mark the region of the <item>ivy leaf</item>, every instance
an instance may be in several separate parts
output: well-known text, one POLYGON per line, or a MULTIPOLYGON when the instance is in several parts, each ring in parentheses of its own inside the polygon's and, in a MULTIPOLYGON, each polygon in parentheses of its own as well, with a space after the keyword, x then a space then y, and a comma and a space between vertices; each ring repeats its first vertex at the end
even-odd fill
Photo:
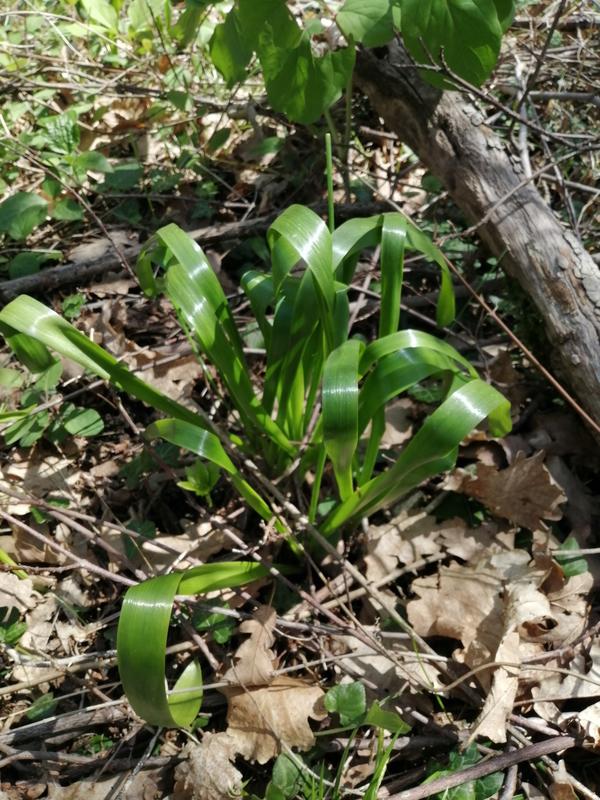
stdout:
POLYGON ((252 53, 256 52, 261 65, 269 101, 273 108, 286 114, 292 120, 307 124, 318 120, 325 109, 339 98, 352 72, 355 56, 353 47, 342 49, 319 58, 314 56, 308 34, 300 28, 287 7, 278 0, 241 0, 238 6, 231 10, 223 22, 216 28, 210 43, 210 54, 214 64, 230 86, 244 78, 252 53))
POLYGON ((55 204, 52 214, 54 219, 64 221, 74 221, 83 219, 84 214, 83 209, 73 198, 64 198, 55 204))
POLYGON ((209 43, 209 51, 213 63, 230 87, 237 82, 241 81, 245 78, 247 65, 252 55, 252 48, 246 37, 242 35, 239 17, 235 7, 229 13, 223 23, 217 25, 209 43))
POLYGON ((86 151, 77 156, 74 163, 75 168, 84 172, 90 171, 104 173, 112 172, 113 169, 110 163, 104 155, 97 151, 93 150, 91 151, 86 151))
MULTIPOLYGON (((502 32, 495 0, 404 0, 402 7, 402 33, 406 46, 417 63, 428 64, 433 60, 437 64, 446 63, 451 70, 464 79, 476 85, 482 84, 492 72, 499 54, 502 32)), ((506 0, 498 0, 500 7, 505 10, 506 0)), ((441 83, 440 78, 431 77, 432 82, 441 83)))
POLYGON ((340 720, 341 726, 354 725, 359 724, 363 719, 366 709, 366 697, 364 685, 359 682, 344 684, 340 684, 333 687, 326 693, 324 700, 325 708, 331 713, 338 713, 340 720))
POLYGON ((377 47, 383 45, 392 39, 394 32, 394 22, 392 14, 392 0, 347 0, 337 14, 337 23, 347 39, 353 38, 356 42, 360 42, 366 47, 377 47))
POLYGON ((48 209, 47 203, 39 196, 30 192, 17 192, 0 204, 0 233, 5 232, 14 240, 23 240, 46 218, 48 209))
POLYGON ((19 253, 8 262, 8 270, 9 278, 14 279, 39 272, 41 265, 47 261, 52 260, 60 260, 61 256, 60 252, 48 251, 32 251, 26 250, 19 253))
POLYGON ((574 536, 570 535, 560 546, 554 553, 554 559, 561 567, 565 577, 570 578, 587 572, 589 568, 586 559, 578 555, 568 556, 569 551, 578 550, 580 546, 574 536))

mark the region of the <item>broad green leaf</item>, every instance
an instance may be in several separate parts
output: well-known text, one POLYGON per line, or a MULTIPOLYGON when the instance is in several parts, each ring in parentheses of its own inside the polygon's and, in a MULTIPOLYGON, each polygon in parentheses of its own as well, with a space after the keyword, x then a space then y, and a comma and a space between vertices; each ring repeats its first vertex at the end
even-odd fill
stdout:
POLYGON ((111 189, 117 191, 125 191, 133 188, 138 185, 140 179, 143 173, 143 168, 140 163, 134 160, 125 160, 115 164, 112 169, 106 174, 102 189, 111 189))
POLYGON ((396 734, 403 734, 411 731, 411 726, 406 723, 399 714, 393 711, 382 709, 378 702, 373 702, 368 711, 364 720, 364 724, 384 729, 396 734))
POLYGON ((376 340, 366 347, 362 355, 359 368, 361 375, 365 374, 374 364, 387 355, 404 350, 425 348, 433 351, 454 361, 468 373, 472 378, 477 378, 477 373, 468 360, 454 348, 446 342, 428 333, 411 329, 406 329, 376 340))
POLYGON ((160 17, 165 5, 164 0, 132 0, 128 7, 127 14, 129 24, 133 32, 137 34, 147 31, 151 32, 155 31, 155 19, 160 17))
POLYGON ((586 572, 590 569, 586 559, 579 555, 569 555, 569 551, 580 549, 580 546, 574 536, 570 535, 553 554, 555 560, 561 567, 564 574, 567 578, 573 577, 586 572))
POLYGON ((223 127, 216 130, 207 142, 206 147, 208 152, 213 153, 222 148, 229 138, 232 130, 228 127, 223 127))
POLYGON ((437 304, 436 319, 439 325, 447 325, 454 319, 455 307, 451 276, 444 255, 427 236, 402 215, 395 212, 366 218, 351 219, 340 226, 334 233, 332 239, 332 262, 337 278, 348 284, 352 281, 357 258, 361 251, 381 243, 382 228, 387 217, 391 217, 393 227, 400 227, 400 223, 396 218, 404 219, 406 228, 406 247, 421 252, 429 260, 438 265, 441 273, 441 286, 437 304))
POLYGON ((74 153, 80 141, 80 129, 77 112, 71 109, 60 114, 40 118, 39 124, 45 131, 41 138, 40 145, 56 153, 67 155, 74 153))
POLYGON ((0 315, 0 331, 18 360, 26 366, 28 370, 34 374, 43 372, 55 363, 55 359, 44 345, 40 342, 26 334, 17 332, 12 328, 3 323, 0 315))
POLYGON ((361 43, 366 47, 380 47, 392 39, 394 32, 394 21, 392 15, 392 0, 346 0, 337 15, 336 22, 348 40, 351 36, 357 42, 361 43))
POLYGON ((113 168, 107 158, 101 153, 97 151, 86 151, 77 156, 74 163, 76 169, 86 172, 90 171, 104 173, 108 173, 113 171, 113 168))
POLYGON ((81 205, 75 200, 71 198, 64 198, 56 203, 52 211, 52 215, 54 219, 65 221, 75 221, 83 219, 84 211, 81 205))
POLYGON ((254 51, 258 55, 269 100, 274 109, 283 112, 292 120, 307 123, 316 121, 329 106, 339 98, 351 75, 354 63, 354 47, 344 48, 320 57, 314 56, 308 32, 301 29, 286 5, 279 0, 240 0, 214 32, 210 45, 211 59, 230 86, 246 77, 246 68, 254 51))
POLYGON ((360 390, 358 431, 360 435, 376 416, 379 410, 383 411, 385 405, 391 400, 426 378, 446 373, 462 374, 456 362, 436 350, 428 348, 412 348, 397 351, 383 357, 368 376, 360 390))
POLYGON ((252 47, 248 42, 245 34, 240 24, 238 10, 234 7, 227 15, 224 22, 217 26, 210 41, 209 50, 212 61, 230 87, 246 77, 246 68, 252 55, 252 47))
POLYGON ((195 39, 199 31, 199 26, 202 19, 205 14, 205 8, 211 2, 195 2, 195 0, 187 0, 186 7, 179 17, 175 25, 170 30, 171 37, 176 40, 181 48, 185 48, 189 44, 195 39))
POLYGON ((45 395, 49 394, 58 384, 62 375, 63 368, 60 361, 56 360, 37 377, 33 385, 34 390, 41 392, 45 395))
POLYGON ((297 45, 302 34, 301 30, 286 3, 276 0, 239 0, 238 4, 240 25, 246 40, 252 49, 259 50, 261 43, 261 37, 268 29, 281 48, 291 48, 297 45))
POLYGON ((159 437, 177 446, 185 449, 215 464, 230 474, 234 474, 238 471, 225 451, 218 437, 213 433, 183 421, 174 419, 161 419, 151 424, 146 430, 146 435, 149 440, 159 437))
POLYGON ((300 768, 287 754, 283 753, 277 757, 274 763, 270 782, 267 788, 265 796, 265 800, 290 800, 297 795, 301 785, 303 776, 300 768))
POLYGON ((118 16, 117 11, 113 7, 108 0, 81 0, 82 5, 91 20, 112 32, 116 32, 118 28, 118 16))
POLYGON ((195 661, 190 662, 176 683, 173 691, 167 694, 165 683, 166 649, 168 632, 175 596, 196 594, 239 586, 266 576, 269 571, 259 564, 239 562, 235 563, 220 562, 213 564, 205 564, 185 572, 158 576, 130 588, 124 598, 117 633, 117 651, 119 671, 124 691, 134 711, 150 724, 167 727, 189 727, 199 712, 202 698, 202 675, 200 665, 195 661))
POLYGON ((0 233, 7 233, 13 240, 23 240, 39 225, 46 219, 48 208, 46 201, 34 193, 20 191, 5 200, 0 205, 0 233))
POLYGON ((305 262, 314 280, 320 302, 320 312, 323 326, 327 340, 332 343, 334 339, 331 321, 331 313, 333 309, 335 289, 332 265, 331 235, 322 219, 311 210, 303 206, 293 205, 284 211, 271 226, 267 235, 273 257, 273 274, 275 291, 277 292, 284 278, 301 260, 305 262))
POLYGON ((322 527, 323 533, 328 534, 348 520, 362 514, 372 513, 385 505, 393 503, 424 480, 452 467, 456 460, 459 444, 480 422, 494 413, 496 420, 496 435, 502 435, 510 429, 510 406, 507 400, 495 389, 479 379, 472 379, 448 397, 427 419, 399 456, 394 465, 362 486, 327 517, 322 527))
POLYGON ((18 442, 21 447, 29 447, 38 441, 44 434, 50 423, 50 417, 48 412, 40 412, 36 414, 30 414, 7 428, 3 433, 6 445, 11 445, 18 442))
POLYGON ((303 37, 296 46, 284 46, 275 37, 271 30, 267 29, 261 38, 259 54, 269 101, 275 110, 285 113, 291 120, 307 124, 317 121, 328 107, 339 98, 351 75, 354 62, 354 48, 345 48, 321 57, 315 57, 308 37, 303 37))
POLYGON ((89 438, 97 435, 104 430, 104 422, 96 410, 92 409, 86 409, 74 406, 67 406, 61 413, 60 420, 67 432, 72 435, 89 438))
POLYGON ((359 682, 351 682, 337 685, 328 690, 324 699, 324 703, 327 710, 331 713, 338 713, 342 726, 357 725, 362 721, 366 711, 366 695, 364 685, 359 682))
POLYGON ((223 469, 229 474, 236 489, 254 510, 267 521, 273 520, 274 514, 257 492, 244 480, 224 449, 220 441, 216 435, 197 426, 179 419, 161 419, 150 425, 146 431, 146 436, 150 439, 159 437, 173 444, 196 454, 223 469))
POLYGON ((16 389, 22 386, 24 379, 23 373, 15 369, 4 367, 0 367, 0 389, 3 391, 16 389))
POLYGON ((432 57, 435 63, 441 64, 443 59, 450 69, 464 79, 476 85, 483 83, 494 68, 500 49, 502 30, 494 0, 402 0, 402 37, 411 54, 419 64, 429 64, 432 57))
POLYGON ((326 451, 332 462, 341 500, 347 499, 352 494, 352 461, 358 441, 358 366, 361 350, 365 346, 357 340, 351 340, 344 343, 330 354, 325 364, 323 372, 323 391, 322 402, 323 436, 326 451))
POLYGON ((379 326, 379 336, 382 337, 397 331, 400 318, 400 309, 403 278, 404 252, 407 235, 407 225, 406 220, 401 214, 384 214, 381 232, 381 304, 379 326))
POLYGON ((71 320, 76 319, 79 315, 86 302, 85 296, 79 293, 75 293, 67 296, 62 300, 61 305, 63 315, 66 319, 71 320))
POLYGON ((58 700, 54 698, 54 694, 51 692, 46 693, 37 698, 25 712, 25 716, 31 723, 45 718, 51 716, 54 712, 58 703, 58 700))
POLYGON ((512 23, 515 12, 515 0, 494 0, 498 16, 502 31, 504 34, 506 32, 512 23))
POLYGON ((269 347, 271 340, 272 324, 267 318, 266 313, 269 307, 274 305, 273 280, 269 275, 253 270, 247 272, 242 276, 241 285, 244 292, 249 299, 253 314, 259 326, 265 342, 265 346, 269 347))
MULTIPOLYGON (((250 428, 250 433, 265 433, 285 452, 291 455, 296 451, 281 430, 266 412, 254 391, 244 354, 242 342, 226 298, 217 277, 201 249, 194 241, 175 225, 171 224, 159 230, 155 237, 172 257, 167 270, 165 285, 167 294, 178 310, 184 322, 195 334, 203 350, 219 371, 245 424, 250 428)), ((165 260, 158 253, 157 258, 165 260)))
POLYGON ((8 274, 11 279, 33 274, 39 272, 41 266, 46 262, 50 260, 61 260, 61 253, 52 251, 22 251, 12 258, 8 264, 8 274))

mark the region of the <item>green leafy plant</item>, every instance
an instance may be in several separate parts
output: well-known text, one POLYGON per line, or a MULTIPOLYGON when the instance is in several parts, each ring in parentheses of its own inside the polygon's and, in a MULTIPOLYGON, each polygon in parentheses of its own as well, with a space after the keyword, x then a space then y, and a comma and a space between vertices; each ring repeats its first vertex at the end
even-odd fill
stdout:
MULTIPOLYGON (((78 436, 87 438, 95 436, 104 430, 104 423, 97 410, 77 406, 73 403, 55 404, 50 403, 50 408, 45 408, 55 393, 62 374, 62 366, 60 361, 51 361, 50 365, 38 372, 34 364, 35 379, 19 397, 19 408, 12 410, 0 409, 0 423, 11 423, 1 432, 7 445, 17 444, 21 447, 31 447, 43 437, 54 444, 59 444, 69 437, 78 436)), ((5 381, 15 381, 16 377, 10 377, 7 373, 17 371, 5 369, 5 381)), ((18 386, 22 384, 24 377, 20 373, 19 382, 12 385, 18 386)), ((48 362, 44 357, 38 366, 42 367, 48 362)), ((5 383, 0 378, 0 384, 5 383)))
MULTIPOLYGON (((447 343, 418 330, 398 331, 405 251, 416 251, 438 266, 442 278, 436 317, 444 325, 454 318, 454 301, 449 272, 443 256, 430 240, 401 214, 392 213, 348 221, 335 230, 307 208, 294 205, 282 213, 269 229, 270 271, 250 270, 241 281, 264 341, 266 357, 262 386, 258 388, 246 361, 234 315, 217 278, 200 247, 174 224, 160 229, 143 250, 138 263, 139 282, 148 297, 165 292, 203 362, 212 365, 237 416, 237 424, 226 436, 205 414, 193 412, 148 385, 56 313, 27 295, 15 299, 0 312, 0 328, 15 353, 28 367, 44 376, 54 368, 48 348, 68 357, 166 416, 147 426, 147 441, 158 439, 197 455, 205 469, 192 468, 185 486, 198 494, 210 490, 218 468, 255 512, 285 535, 287 527, 275 517, 267 501, 245 478, 237 465, 250 455, 273 478, 293 469, 298 483, 311 476, 310 516, 326 536, 397 500, 426 479, 454 465, 460 441, 486 417, 496 436, 510 429, 509 404, 502 395, 479 378, 470 363, 447 343), (390 400, 432 378, 440 382, 439 403, 410 442, 384 469, 380 462, 380 443, 385 424, 385 406, 390 400), (351 284, 363 249, 381 246, 381 305, 378 337, 368 343, 349 330, 351 284), (330 500, 325 518, 316 519, 321 500, 330 500), (323 480, 329 463, 334 483, 323 480)), ((199 665, 191 664, 178 681, 175 694, 167 694, 164 681, 166 636, 175 595, 235 585, 266 574, 261 566, 221 563, 151 579, 127 591, 119 625, 118 640, 119 666, 125 692, 139 715, 158 725, 190 725, 198 711, 201 697, 199 665)))
MULTIPOLYGON (((497 792, 503 784, 504 776, 502 772, 497 772, 478 779, 447 790, 441 794, 433 795, 440 800, 478 800, 486 800, 497 792)), ((437 762, 432 765, 433 771, 428 775, 425 784, 454 773, 478 763, 482 758, 475 744, 471 744, 464 752, 454 751, 450 753, 447 765, 443 766, 437 762)))
MULTIPOLYGON (((312 20, 302 27, 282 0, 238 0, 215 30, 210 41, 209 52, 214 64, 230 86, 244 80, 254 53, 259 61, 270 104, 293 120, 308 123, 316 121, 351 85, 356 44, 372 47, 382 46, 400 33, 409 52, 418 63, 451 72, 478 86, 490 76, 498 58, 502 36, 513 19, 514 0, 345 0, 334 19, 346 40, 345 46, 317 55, 313 40, 324 33, 322 23, 312 20)), ((439 83, 436 74, 426 71, 425 76, 439 83)))

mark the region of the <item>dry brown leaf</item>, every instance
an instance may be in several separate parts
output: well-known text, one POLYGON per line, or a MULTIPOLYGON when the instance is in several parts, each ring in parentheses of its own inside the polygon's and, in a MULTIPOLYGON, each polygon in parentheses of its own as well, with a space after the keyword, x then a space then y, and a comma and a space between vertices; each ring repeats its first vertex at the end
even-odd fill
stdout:
POLYGON ((239 632, 251 635, 236 651, 233 666, 224 674, 224 680, 245 687, 252 687, 270 683, 274 670, 274 663, 275 657, 270 648, 274 641, 273 632, 276 620, 276 612, 271 606, 262 605, 255 613, 253 619, 244 621, 239 628, 239 632))
MULTIPOLYGON (((352 655, 339 668, 357 680, 362 680, 366 685, 367 695, 374 700, 380 699, 382 695, 396 695, 407 685, 420 691, 424 685, 432 691, 443 691, 444 685, 440 678, 440 674, 434 663, 419 658, 410 644, 400 640, 386 643, 385 648, 390 655, 383 654, 352 636, 336 636, 335 641, 343 644, 345 651, 352 655), (374 695, 368 686, 376 687, 374 695)), ((379 632, 378 628, 364 626, 362 630, 376 637, 379 632)))
POLYGON ((585 709, 575 714, 572 712, 561 714, 558 721, 562 729, 571 732, 575 730, 578 734, 582 734, 585 738, 584 744, 590 746, 591 748, 600 750, 600 702, 596 702, 585 709))
POLYGON ((35 607, 41 596, 34 591, 32 581, 28 578, 20 579, 15 574, 3 571, 0 575, 0 609, 6 609, 8 613, 10 610, 15 609, 21 614, 35 607))
MULTIPOLYGON (((488 694, 482 710, 472 729, 471 737, 484 736, 497 743, 506 742, 506 724, 519 688, 519 665, 523 656, 521 644, 523 638, 529 635, 531 625, 542 627, 553 621, 550 604, 546 596, 532 582, 517 580, 506 585, 500 596, 503 607, 502 623, 503 627, 501 639, 495 652, 490 655, 498 666, 494 669, 488 694)), ((480 674, 480 681, 486 688, 489 680, 488 676, 480 674)), ((470 650, 471 661, 478 649, 475 643, 470 650)))
MULTIPOLYGON (((61 606, 55 593, 50 592, 43 596, 34 592, 36 600, 35 606, 25 614, 27 629, 19 641, 20 647, 38 655, 33 657, 33 661, 39 661, 39 655, 48 655, 60 650, 62 654, 71 655, 77 652, 75 645, 81 642, 89 642, 92 634, 89 629, 73 621, 63 621, 57 617, 61 606)), ((55 673, 55 667, 30 666, 31 656, 22 656, 19 662, 14 665, 11 678, 15 681, 33 681, 38 682, 55 673)))
MULTIPOLYGON (((441 567, 437 576, 429 576, 413 581, 412 588, 419 598, 408 603, 407 610, 409 620, 417 632, 424 636, 439 635, 457 639, 463 643, 465 663, 474 667, 492 660, 504 636, 513 629, 518 630, 522 641, 539 642, 539 630, 544 632, 556 625, 554 611, 547 596, 540 590, 548 571, 535 564, 525 550, 518 550, 477 554, 472 562, 465 565, 453 564, 441 567)), ((480 678, 485 683, 485 675, 480 678)))
POLYGON ((522 782, 521 787, 524 793, 527 800, 548 800, 548 796, 545 792, 541 791, 538 787, 532 784, 526 782, 522 782))
POLYGON ((401 564, 412 564, 424 557, 441 551, 437 541, 440 529, 434 518, 426 514, 403 511, 390 522, 380 526, 371 526, 367 535, 366 576, 370 581, 377 582, 386 577, 401 564))
POLYGON ((478 464, 475 478, 465 474, 460 485, 460 491, 478 500, 495 514, 529 530, 546 529, 545 520, 560 520, 563 512, 557 507, 566 501, 566 497, 543 464, 545 453, 541 451, 527 459, 522 452, 518 453, 513 463, 503 471, 484 464, 478 464))
POLYGON ((276 611, 271 606, 260 606, 253 619, 243 622, 239 631, 251 635, 236 651, 233 664, 224 677, 231 685, 220 690, 228 698, 227 733, 233 742, 235 750, 246 758, 264 763, 280 753, 282 745, 304 749, 310 748, 315 741, 308 719, 320 720, 326 716, 322 700, 324 692, 318 685, 296 678, 280 676, 273 679, 275 657, 271 649, 276 618, 276 611))
POLYGON ((34 497, 43 498, 50 494, 63 496, 68 498, 74 507, 81 507, 82 501, 80 493, 76 491, 75 487, 79 479, 78 473, 73 470, 72 463, 69 459, 51 456, 39 460, 23 461, 13 460, 8 464, 0 468, 0 504, 8 513, 19 516, 27 515, 30 511, 30 503, 14 499, 5 493, 3 489, 30 494, 34 497))
POLYGON ((412 435, 414 422, 412 418, 414 407, 413 401, 407 398, 402 398, 391 403, 385 407, 385 428, 380 443, 380 448, 394 448, 405 443, 412 435))
POLYGON ((315 744, 315 738, 308 719, 321 720, 327 715, 322 700, 324 693, 319 686, 296 678, 279 675, 268 685, 260 687, 228 687, 221 690, 228 697, 227 732, 234 742, 235 750, 248 760, 255 760, 262 764, 277 756, 281 751, 282 744, 302 750, 310 749, 315 744))
MULTIPOLYGON (((67 559, 65 555, 57 551, 45 543, 37 539, 27 531, 16 525, 11 525, 13 543, 8 552, 20 563, 57 565, 64 564, 67 559)), ((51 539, 49 525, 45 523, 38 523, 34 520, 30 520, 27 525, 51 539)))
MULTIPOLYGON (((491 687, 481 711, 473 726, 471 737, 480 736, 485 737, 496 743, 502 743, 506 741, 506 726, 508 718, 513 710, 513 706, 519 687, 518 670, 507 666, 500 666, 494 672, 491 687)), ((516 631, 510 631, 503 639, 496 653, 495 660, 499 662, 520 663, 519 636, 516 631)))
POLYGON ((194 565, 187 559, 204 562, 223 549, 229 540, 226 531, 221 528, 215 528, 211 522, 190 522, 184 525, 184 531, 178 535, 169 535, 159 536, 150 540, 138 540, 145 563, 151 565, 157 572, 170 566, 176 557, 179 569, 194 565), (181 559, 177 556, 185 554, 185 558, 181 559))
MULTIPOLYGON (((507 666, 499 666, 494 672, 491 687, 481 711, 473 725, 471 733, 471 738, 478 736, 485 737, 496 743, 502 743, 506 741, 506 724, 509 716, 512 712, 519 685, 518 670, 507 666)), ((519 663, 521 658, 519 646, 520 642, 518 633, 512 629, 502 640, 495 655, 496 662, 519 663)))
MULTIPOLYGON (((577 653, 568 665, 570 674, 566 675, 559 673, 548 673, 539 687, 533 687, 532 694, 537 703, 592 697, 600 697, 600 644, 594 644, 588 653, 577 653)), ((554 666, 564 668, 564 664, 553 661, 546 663, 547 668, 554 666)))
POLYGON ((559 768, 553 773, 553 780, 549 787, 549 793, 552 800, 577 800, 578 796, 571 782, 562 759, 559 763, 559 768))
POLYGON ((200 745, 190 740, 180 754, 185 760, 176 767, 174 775, 175 783, 172 800, 231 800, 242 795, 243 777, 233 764, 236 754, 235 741, 226 733, 207 733, 203 735, 200 745))
POLYGON ((106 778, 93 778, 75 782, 63 787, 58 784, 48 784, 48 800, 91 800, 104 800, 118 795, 127 780, 125 797, 129 800, 159 800, 165 796, 164 791, 161 787, 162 779, 162 772, 158 770, 146 771, 142 770, 131 777, 131 772, 125 772, 106 778))

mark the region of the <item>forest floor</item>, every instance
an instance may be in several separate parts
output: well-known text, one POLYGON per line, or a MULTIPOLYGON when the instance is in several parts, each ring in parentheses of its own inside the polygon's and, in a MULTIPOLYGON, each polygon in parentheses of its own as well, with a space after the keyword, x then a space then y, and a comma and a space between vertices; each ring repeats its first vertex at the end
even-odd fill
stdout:
MULTIPOLYGON (((456 285, 458 320, 446 329, 435 324, 436 276, 422 256, 407 259, 401 325, 443 336, 512 402, 513 431, 500 440, 479 429, 463 443, 456 469, 423 484, 396 505, 346 532, 333 553, 299 557, 288 577, 182 602, 169 642, 168 677, 199 653, 205 669, 202 714, 192 731, 151 728, 135 715, 124 698, 116 663, 116 628, 122 595, 132 581, 213 560, 281 560, 285 543, 242 504, 224 476, 207 491, 183 489, 192 461, 172 445, 147 446, 141 434, 154 412, 66 362, 32 378, 4 346, 0 370, 1 415, 27 410, 27 416, 4 420, 0 450, 0 699, 0 798, 217 800, 242 793, 256 798, 426 797, 422 782, 465 773, 463 786, 444 790, 446 798, 596 798, 600 790, 600 652, 598 602, 600 450, 587 426, 460 283, 456 285), (225 676, 232 663, 268 662, 270 681, 252 689, 253 712, 236 706, 225 676), (354 724, 373 707, 392 713, 386 724, 354 724)), ((230 94, 202 54, 212 27, 210 17, 193 52, 180 53, 167 41, 124 34, 113 44, 97 25, 80 48, 72 3, 31 1, 0 14, 0 193, 21 198, 17 209, 0 204, 0 297, 5 302, 23 291, 38 297, 171 398, 227 421, 228 413, 218 376, 199 363, 167 300, 145 298, 132 272, 140 247, 161 225, 175 221, 201 243, 231 302, 257 381, 263 369, 262 335, 239 288, 241 274, 269 260, 264 237, 270 223, 291 202, 326 211, 323 126, 299 127, 268 111, 259 82, 230 94)), ((554 33, 547 34, 557 3, 521 3, 489 92, 497 101, 483 110, 528 174, 554 162, 534 180, 546 200, 600 263, 599 161, 600 13, 596 3, 568 2, 554 33), (512 124, 497 103, 512 107, 543 54, 522 124, 512 124), (547 130, 579 137, 577 152, 567 159, 564 144, 530 134, 527 118, 547 130)), ((401 208, 439 244, 466 279, 545 366, 552 370, 552 347, 535 310, 473 235, 461 236, 468 225, 443 188, 355 94, 348 159, 337 149, 335 193, 338 220, 401 208)), ((383 447, 390 458, 410 439, 436 400, 436 388, 424 384, 393 403, 387 413, 383 447)), ((361 257, 350 312, 356 331, 367 337, 377 328, 379 279, 376 253, 361 257)), ((310 497, 304 486, 278 484, 290 507, 304 514, 310 497)), ((343 130, 344 103, 332 111, 333 125, 343 130)))

